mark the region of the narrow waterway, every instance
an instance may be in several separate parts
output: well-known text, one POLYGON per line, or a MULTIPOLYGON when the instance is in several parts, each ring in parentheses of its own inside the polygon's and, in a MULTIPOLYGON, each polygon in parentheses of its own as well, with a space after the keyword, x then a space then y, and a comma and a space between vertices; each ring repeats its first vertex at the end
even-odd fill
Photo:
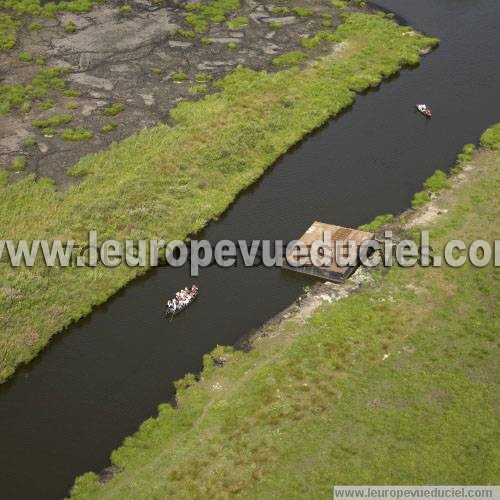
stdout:
MULTIPOLYGON (((53 499, 65 496, 76 475, 89 470, 98 471, 108 465, 110 452, 163 402, 173 396, 173 381, 190 371, 199 371, 202 355, 218 344, 233 344, 292 302, 311 280, 296 274, 276 269, 210 267, 197 279, 202 295, 188 311, 169 323, 162 315, 165 298, 192 280, 185 269, 158 269, 137 280, 86 319, 56 337, 47 350, 0 388, 0 499, 53 499)), ((500 29, 500 3, 495 0, 379 0, 380 5, 396 12, 418 29, 441 39, 440 49, 425 57, 418 68, 401 72, 400 76, 381 85, 380 89, 359 97, 352 109, 331 122, 284 156, 258 183, 244 193, 219 221, 209 225, 202 235, 213 242, 222 239, 291 239, 300 235, 314 219, 353 227, 370 220, 377 214, 400 211, 408 206, 413 194, 436 168, 450 168, 458 149, 466 142, 476 142, 482 130, 500 118, 500 29), (435 115, 429 122, 413 110, 415 102, 431 103, 435 115)))

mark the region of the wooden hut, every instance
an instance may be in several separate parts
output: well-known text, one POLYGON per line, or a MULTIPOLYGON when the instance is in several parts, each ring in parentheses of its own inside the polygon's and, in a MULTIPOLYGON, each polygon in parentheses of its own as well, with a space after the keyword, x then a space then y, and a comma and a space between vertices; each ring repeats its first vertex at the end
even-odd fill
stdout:
POLYGON ((374 239, 375 235, 372 233, 355 229, 338 226, 315 221, 299 239, 304 242, 310 252, 313 241, 325 241, 325 231, 331 244, 333 258, 330 266, 314 266, 310 256, 304 259, 306 264, 298 266, 292 265, 294 261, 298 263, 298 259, 302 256, 299 251, 295 250, 288 253, 283 267, 298 272, 311 275, 328 280, 336 282, 343 282, 348 279, 360 264, 359 257, 359 248, 364 241, 374 239), (351 251, 351 260, 355 264, 341 266, 337 265, 335 251, 341 251, 346 258, 351 251))

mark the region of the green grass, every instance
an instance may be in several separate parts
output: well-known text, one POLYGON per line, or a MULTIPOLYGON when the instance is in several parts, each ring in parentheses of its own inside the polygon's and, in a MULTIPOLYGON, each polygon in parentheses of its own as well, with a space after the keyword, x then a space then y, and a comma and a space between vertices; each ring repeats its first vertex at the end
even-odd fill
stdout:
POLYGON ((113 103, 113 104, 103 109, 103 115, 106 116, 115 116, 120 113, 124 111, 126 107, 123 103, 113 103))
MULTIPOLYGON (((100 498, 240 498, 257 499, 280 498, 330 498, 334 484, 497 484, 500 457, 498 416, 500 353, 498 302, 499 274, 495 267, 474 268, 469 264, 461 268, 397 268, 372 274, 373 282, 344 300, 322 305, 304 322, 292 318, 266 328, 264 336, 254 342, 254 349, 247 353, 219 347, 203 358, 203 369, 199 383, 190 373, 177 383, 177 409, 165 404, 159 405, 157 418, 150 418, 111 455, 117 471, 110 481, 101 485, 93 472, 79 477, 70 495, 76 500, 100 498)), ((440 207, 447 210, 430 229, 435 251, 442 250, 447 240, 459 238, 469 242, 487 235, 492 240, 499 237, 498 185, 500 181, 499 151, 479 151, 473 158, 476 170, 467 184, 442 196, 440 207)))
POLYGON ((65 28, 65 32, 69 34, 76 32, 76 26, 74 22, 70 20, 67 24, 65 28))
POLYGON ((172 80, 176 82, 182 82, 188 80, 189 78, 187 74, 183 72, 175 72, 171 77, 172 80))
POLYGON ((276 66, 291 66, 298 65, 302 62, 307 58, 306 54, 300 51, 290 51, 274 58, 271 63, 276 66))
POLYGON ((313 15, 314 11, 310 8, 306 7, 297 6, 292 8, 292 12, 296 14, 297 16, 302 17, 308 17, 313 15))
POLYGON ((197 13, 200 16, 211 22, 219 23, 224 21, 226 17, 230 12, 234 11, 240 7, 240 3, 239 0, 208 0, 210 1, 190 3, 185 6, 186 10, 197 13))
POLYGON ((23 52, 19 55, 18 59, 19 61, 24 62, 32 62, 33 58, 33 57, 30 53, 24 52, 23 52))
POLYGON ((12 166, 12 170, 15 172, 20 172, 25 170, 26 162, 26 158, 23 156, 19 156, 14 159, 12 166))
POLYGON ((284 6, 274 6, 271 11, 273 15, 285 15, 289 13, 290 13, 290 9, 288 7, 284 6))
POLYGON ((53 108, 55 105, 54 101, 51 99, 46 99, 46 100, 39 103, 38 106, 37 106, 40 111, 45 111, 53 108))
POLYGON ((36 32, 36 31, 40 31, 44 28, 43 27, 40 23, 35 22, 31 22, 28 26, 28 30, 36 32))
POLYGON ((332 43, 340 41, 339 36, 333 31, 323 30, 318 32, 312 36, 308 35, 301 37, 301 45, 303 48, 312 49, 317 47, 323 41, 327 42, 332 43))
POLYGON ((193 27, 194 31, 199 33, 204 32, 208 30, 208 22, 204 16, 192 13, 188 13, 185 17, 185 21, 193 27))
POLYGON ((17 29, 20 25, 19 21, 17 21, 10 16, 4 13, 0 12, 0 50, 10 49, 14 47, 17 39, 16 34, 17 29))
POLYGON ((0 186, 7 184, 9 178, 9 174, 8 173, 3 166, 0 166, 0 186))
POLYGON ((189 93, 194 95, 199 94, 203 94, 207 92, 208 88, 206 84, 204 83, 199 83, 201 84, 194 85, 189 87, 188 90, 189 93))
POLYGON ((93 0, 77 0, 61 1, 57 3, 53 2, 48 2, 42 5, 41 0, 0 0, 0 8, 11 12, 18 16, 26 15, 50 17, 54 17, 57 12, 67 11, 77 13, 82 13, 89 12, 97 1, 93 0))
POLYGON ((347 2, 346 2, 342 0, 332 0, 331 2, 333 7, 340 9, 343 9, 347 7, 347 2))
POLYGON ((93 138, 93 132, 85 129, 81 127, 78 127, 74 129, 69 128, 65 129, 61 132, 61 138, 66 141, 75 142, 83 141, 85 140, 89 140, 93 138))
POLYGON ((230 30, 236 30, 248 25, 249 21, 248 17, 244 16, 238 16, 233 19, 229 20, 226 24, 230 30))
POLYGON ((128 14, 132 13, 132 8, 130 5, 124 4, 126 5, 121 6, 119 10, 120 13, 123 14, 128 14))
POLYGON ((103 125, 100 130, 101 132, 106 134, 111 132, 115 130, 118 126, 118 123, 113 121, 103 125))
MULTIPOLYGON (((304 136, 353 103, 356 94, 350 89, 353 80, 368 74, 367 84, 397 72, 406 61, 412 61, 421 49, 436 42, 420 35, 409 37, 402 34, 408 29, 376 16, 353 14, 337 29, 340 39, 345 39, 349 50, 320 60, 303 69, 295 68, 270 73, 239 68, 219 84, 221 91, 194 102, 183 101, 170 113, 175 126, 160 125, 140 132, 102 152, 82 158, 72 169, 72 174, 84 177, 79 185, 60 192, 51 182, 38 182, 31 176, 0 188, 0 218, 3 222, 2 235, 4 239, 73 239, 84 242, 90 229, 97 230, 101 238, 128 239, 150 238, 181 239, 199 230, 224 211, 240 191, 258 179, 268 167, 304 136), (172 214, 166 221, 164 213, 172 214)), ((39 264, 26 270, 13 269, 3 259, 0 263, 0 316, 3 320, 0 335, 0 379, 4 379, 12 373, 16 365, 35 356, 55 332, 89 313, 93 306, 105 301, 143 270, 121 266, 112 269, 88 268, 49 269, 39 264)))
POLYGON ((195 79, 199 82, 208 82, 212 80, 213 78, 210 74, 204 73, 198 73, 195 75, 195 79))
POLYGON ((46 119, 37 119, 32 121, 32 125, 35 127, 40 128, 54 127, 55 128, 61 125, 70 123, 72 120, 72 116, 65 114, 61 114, 59 115, 55 115, 46 119))
POLYGON ((80 97, 81 95, 81 93, 79 91, 71 89, 67 89, 63 91, 62 94, 65 97, 80 97))
POLYGON ((47 138, 51 138, 55 136, 56 132, 56 129, 53 127, 45 127, 40 130, 43 136, 47 138))
POLYGON ((183 38, 188 39, 193 39, 196 37, 196 33, 194 31, 186 30, 179 30, 178 29, 177 34, 183 38))
POLYGON ((47 96, 50 90, 61 91, 65 90, 65 81, 60 77, 67 72, 67 68, 61 67, 41 69, 30 83, 25 85, 21 84, 0 84, 0 115, 8 113, 15 109, 19 109, 26 102, 32 103, 33 101, 40 100, 47 96))
POLYGON ((227 45, 228 48, 234 50, 235 48, 236 50, 238 46, 236 42, 229 42, 227 45))

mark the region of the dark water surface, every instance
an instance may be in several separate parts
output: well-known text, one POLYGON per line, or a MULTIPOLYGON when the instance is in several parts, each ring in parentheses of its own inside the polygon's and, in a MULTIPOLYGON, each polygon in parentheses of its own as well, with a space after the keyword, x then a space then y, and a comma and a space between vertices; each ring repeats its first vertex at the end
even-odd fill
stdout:
MULTIPOLYGON (((145 419, 155 413, 157 405, 173 396, 172 381, 200 368, 202 355, 218 344, 232 344, 292 302, 310 280, 300 275, 276 269, 212 268, 203 271, 197 280, 202 294, 196 304, 172 323, 162 317, 164 299, 180 287, 191 282, 186 270, 159 269, 136 281, 87 318, 56 337, 47 350, 0 389, 0 499, 53 499, 65 496, 76 475, 108 466, 109 453, 145 419)), ((424 58, 419 68, 402 72, 400 76, 382 85, 379 90, 359 97, 353 108, 301 143, 281 160, 253 187, 245 192, 218 222, 209 225, 203 236, 211 240, 265 238, 288 240, 299 236, 314 219, 355 227, 381 213, 396 212, 408 206, 413 194, 436 168, 450 167, 458 150, 466 142, 476 142, 482 130, 499 119, 500 59, 500 3, 496 0, 381 0, 377 3, 398 13, 413 26, 442 40, 440 48, 424 58), (415 102, 431 103, 435 115, 429 122, 412 110, 415 102)))

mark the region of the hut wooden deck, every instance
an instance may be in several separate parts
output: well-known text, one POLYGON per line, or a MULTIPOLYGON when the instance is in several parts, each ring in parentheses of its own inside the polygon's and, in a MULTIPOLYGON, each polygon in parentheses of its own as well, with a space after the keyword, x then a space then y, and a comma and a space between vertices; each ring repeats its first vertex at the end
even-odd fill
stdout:
MULTIPOLYGON (((331 235, 331 244, 334 251, 336 247, 336 242, 344 242, 347 246, 347 242, 354 241, 356 245, 355 251, 356 265, 352 266, 339 266, 334 262, 329 266, 315 267, 309 258, 306 265, 297 267, 291 265, 285 262, 283 267, 298 272, 311 275, 328 280, 341 283, 348 279, 360 264, 359 259, 359 247, 364 241, 374 239, 375 235, 372 233, 315 221, 299 239, 305 243, 309 248, 314 241, 323 241, 324 231, 330 231, 331 235)), ((298 257, 290 253, 287 257, 296 260, 298 257)))

